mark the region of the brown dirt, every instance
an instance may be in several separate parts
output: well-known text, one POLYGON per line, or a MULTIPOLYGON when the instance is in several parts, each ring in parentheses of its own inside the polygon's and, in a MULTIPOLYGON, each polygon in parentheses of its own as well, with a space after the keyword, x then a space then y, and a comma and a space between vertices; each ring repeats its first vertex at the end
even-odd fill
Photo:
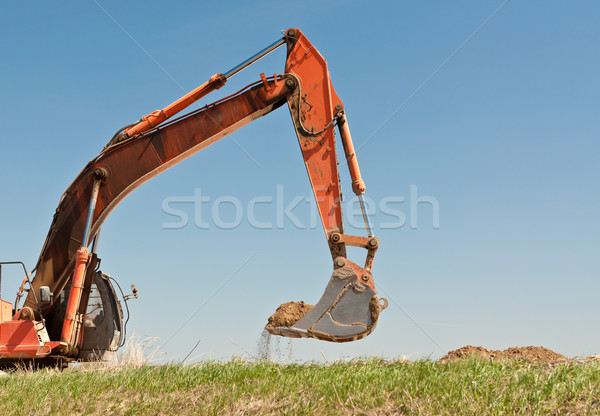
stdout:
POLYGON ((476 357, 492 361, 513 360, 518 360, 529 361, 535 363, 554 363, 568 360, 568 358, 560 354, 541 346, 512 347, 502 351, 498 350, 492 350, 479 346, 478 347, 467 345, 456 350, 450 351, 443 357, 439 361, 443 363, 455 361, 465 358, 476 357))
POLYGON ((309 305, 302 301, 300 302, 289 302, 281 304, 276 311, 268 320, 267 327, 290 327, 298 321, 312 309, 314 305, 309 305))

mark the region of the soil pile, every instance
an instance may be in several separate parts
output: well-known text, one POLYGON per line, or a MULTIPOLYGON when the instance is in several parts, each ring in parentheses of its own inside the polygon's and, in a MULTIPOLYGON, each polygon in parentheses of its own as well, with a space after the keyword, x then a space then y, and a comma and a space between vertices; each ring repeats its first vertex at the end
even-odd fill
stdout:
POLYGON ((560 354, 541 346, 512 347, 502 351, 498 350, 491 350, 480 346, 478 347, 468 345, 449 352, 439 360, 442 363, 450 362, 465 358, 478 357, 489 360, 499 361, 504 360, 520 360, 529 361, 535 363, 552 363, 566 361, 568 358, 560 354))
POLYGON ((314 305, 309 305, 302 301, 300 302, 289 302, 281 304, 276 311, 268 320, 267 327, 290 327, 304 316, 312 309, 314 305))

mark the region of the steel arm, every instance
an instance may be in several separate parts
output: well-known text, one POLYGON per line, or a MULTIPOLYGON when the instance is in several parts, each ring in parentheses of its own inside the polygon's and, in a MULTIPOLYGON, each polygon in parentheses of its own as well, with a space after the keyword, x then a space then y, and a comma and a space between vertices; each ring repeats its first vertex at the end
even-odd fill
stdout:
POLYGON ((286 36, 288 51, 285 69, 288 76, 292 76, 293 82, 287 81, 294 91, 286 97, 314 194, 333 258, 346 257, 346 245, 365 247, 368 251, 364 269, 371 271, 374 254, 378 247, 378 241, 373 235, 362 197, 365 191, 365 185, 362 179, 342 102, 336 93, 332 85, 326 61, 318 51, 298 29, 288 29, 286 36), (339 180, 338 163, 334 127, 337 124, 352 182, 352 190, 359 198, 368 237, 344 236, 343 218, 341 205, 342 195, 339 180))
MULTIPOLYGON (((85 264, 87 260, 79 254, 94 238, 110 213, 127 195, 147 181, 249 122, 270 112, 287 101, 298 138, 308 174, 336 269, 346 266, 346 245, 362 247, 368 251, 364 268, 351 264, 355 274, 362 278, 363 283, 375 290, 371 270, 374 255, 379 245, 364 215, 368 237, 349 236, 344 234, 338 166, 334 128, 337 124, 352 179, 352 187, 365 213, 362 196, 366 190, 358 166, 342 102, 333 89, 325 60, 298 29, 289 29, 282 40, 276 42, 246 61, 223 74, 216 74, 206 83, 162 110, 157 110, 117 135, 101 153, 86 166, 63 195, 36 267, 36 274, 32 281, 32 290, 26 300, 25 306, 36 307, 31 292, 36 293, 41 286, 49 286, 56 299, 70 279, 77 280, 77 290, 72 289, 70 297, 77 296, 76 300, 69 299, 68 319, 73 323, 76 311, 86 310, 79 303, 86 273, 85 264), (227 79, 245 67, 283 44, 287 45, 285 74, 268 79, 262 75, 262 81, 245 90, 168 123, 164 123, 167 119, 200 98, 223 85, 227 79)), ((71 344, 78 339, 66 324, 60 339, 71 344)), ((360 337, 368 335, 376 323, 376 317, 367 331, 360 332, 360 337)), ((46 314, 54 305, 45 305, 46 314)))

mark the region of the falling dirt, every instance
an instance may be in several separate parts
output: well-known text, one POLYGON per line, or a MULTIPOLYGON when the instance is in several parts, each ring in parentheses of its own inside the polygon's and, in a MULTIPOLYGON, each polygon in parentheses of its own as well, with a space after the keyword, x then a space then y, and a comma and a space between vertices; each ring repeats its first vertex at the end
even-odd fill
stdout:
POLYGON ((314 306, 302 302, 289 302, 281 304, 276 311, 268 320, 266 327, 290 327, 293 325, 310 311, 314 306))
POLYGON ((292 339, 275 336, 272 335, 264 328, 257 342, 257 347, 256 358, 260 360, 276 361, 279 362, 286 361, 291 362, 293 358, 293 348, 292 339))
POLYGON ((519 360, 528 361, 534 363, 554 363, 568 360, 568 358, 560 354, 541 346, 512 347, 502 351, 498 350, 492 350, 482 347, 477 347, 468 345, 449 352, 438 361, 443 363, 456 361, 462 359, 473 357, 478 357, 491 361, 514 360, 519 360))
POLYGON ((272 355, 271 346, 271 335, 267 330, 263 330, 259 339, 257 343, 257 358, 260 360, 270 360, 272 355))

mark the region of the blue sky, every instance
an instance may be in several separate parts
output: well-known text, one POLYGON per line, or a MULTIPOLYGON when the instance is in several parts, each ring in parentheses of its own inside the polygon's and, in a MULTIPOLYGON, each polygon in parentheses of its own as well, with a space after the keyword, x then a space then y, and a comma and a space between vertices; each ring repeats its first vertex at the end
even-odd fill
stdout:
MULTIPOLYGON (((8 2, 1 7, 0 114, 2 125, 0 230, 0 258, 35 264, 60 196, 75 176, 121 126, 171 102, 217 73, 225 71, 274 41, 289 27, 299 27, 327 59, 334 86, 345 105, 368 195, 379 208, 382 200, 407 218, 404 226, 377 207, 372 220, 381 243, 374 265, 375 282, 390 304, 374 333, 362 341, 338 345, 309 340, 280 341, 281 355, 304 361, 375 355, 433 357, 467 344, 498 348, 538 344, 568 355, 599 353, 598 323, 600 202, 597 183, 600 171, 599 119, 600 61, 597 52, 599 3, 595 2, 500 1, 412 2, 237 2, 220 3, 92 0, 61 3, 8 2), (434 208, 424 201, 417 205, 418 218, 411 214, 411 189, 439 203, 439 227, 434 227, 434 208), (383 229, 382 224, 396 221, 396 227, 383 229)), ((255 355, 262 328, 278 304, 290 300, 317 301, 330 277, 331 263, 321 226, 298 228, 286 217, 281 228, 257 229, 248 222, 246 207, 254 197, 276 197, 281 188, 283 204, 312 196, 287 110, 283 108, 243 128, 141 187, 119 206, 104 225, 99 249, 103 269, 126 286, 136 283, 141 298, 130 306, 132 314, 128 329, 142 337, 155 337, 167 360, 182 359, 200 339, 194 357, 225 359, 237 354, 255 355), (183 229, 165 229, 175 218, 163 211, 164 200, 191 197, 198 191, 210 198, 202 218, 211 224, 207 230, 195 227, 193 206, 179 204, 191 219, 183 229), (210 217, 219 197, 238 199, 244 208, 242 224, 232 229, 220 229, 210 217)), ((285 52, 281 49, 230 80, 225 88, 201 101, 205 105, 258 79, 260 73, 282 72, 285 52)), ((5 270, 1 296, 12 301, 21 277, 16 270, 5 270)), ((263 222, 276 222, 276 206, 264 203, 255 214, 263 222)), ((310 205, 303 201, 293 213, 305 224, 310 224, 310 205)), ((231 204, 217 205, 219 218, 232 223, 234 215, 231 204)), ((341 169, 345 196, 351 197, 348 174, 341 169)), ((351 251, 351 257, 360 263, 364 253, 351 251)))

